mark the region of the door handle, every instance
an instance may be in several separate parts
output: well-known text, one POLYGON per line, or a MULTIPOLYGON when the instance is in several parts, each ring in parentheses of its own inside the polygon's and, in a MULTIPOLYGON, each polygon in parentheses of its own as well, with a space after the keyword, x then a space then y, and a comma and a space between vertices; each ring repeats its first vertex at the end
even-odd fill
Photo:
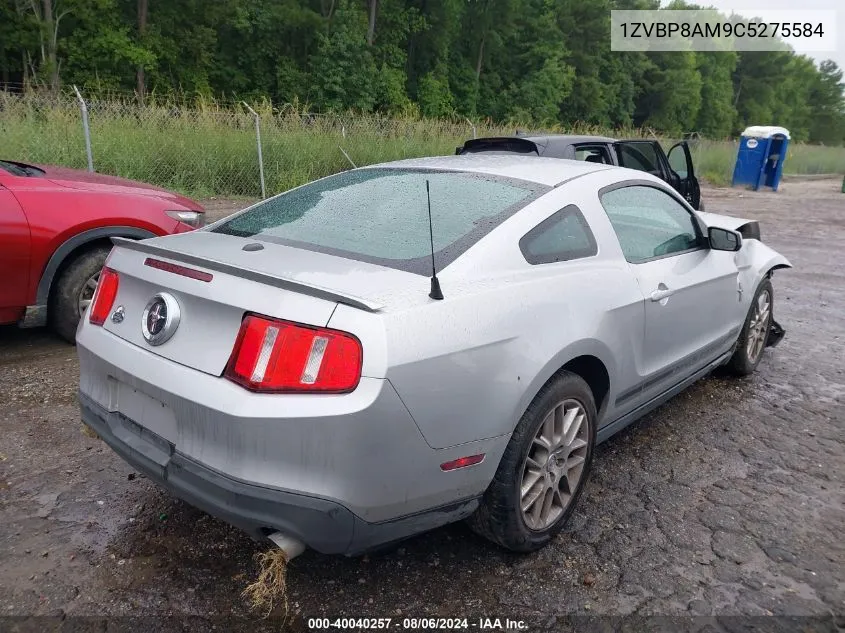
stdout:
POLYGON ((650 296, 651 301, 655 302, 659 302, 663 300, 668 298, 674 294, 674 291, 669 289, 664 283, 660 283, 657 290, 653 291, 650 296))

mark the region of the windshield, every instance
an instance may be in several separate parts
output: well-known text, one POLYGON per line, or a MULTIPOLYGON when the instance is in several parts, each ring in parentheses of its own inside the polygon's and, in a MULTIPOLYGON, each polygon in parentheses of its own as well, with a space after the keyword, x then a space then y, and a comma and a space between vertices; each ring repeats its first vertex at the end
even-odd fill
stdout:
POLYGON ((12 174, 12 175, 25 177, 28 176, 27 172, 22 168, 15 164, 0 160, 0 168, 12 174))
POLYGON ((453 261, 481 238, 527 203, 548 190, 544 185, 474 173, 388 168, 373 168, 343 172, 276 196, 211 229, 215 232, 244 237, 251 237, 378 264, 423 275, 431 274, 430 241, 426 187, 427 180, 430 187, 432 224, 436 266, 441 269, 453 261))
POLYGON ((0 169, 8 172, 15 176, 24 177, 40 175, 44 174, 43 170, 36 167, 21 163, 17 163, 1 160, 0 161, 0 169))

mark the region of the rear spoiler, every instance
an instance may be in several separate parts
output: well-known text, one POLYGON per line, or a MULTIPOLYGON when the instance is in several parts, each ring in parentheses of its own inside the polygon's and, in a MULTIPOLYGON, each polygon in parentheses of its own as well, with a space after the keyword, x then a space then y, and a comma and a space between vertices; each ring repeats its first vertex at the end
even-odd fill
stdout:
POLYGON ((462 147, 456 147, 456 155, 468 154, 480 152, 503 152, 525 154, 532 154, 540 155, 540 148, 537 143, 526 138, 516 137, 491 137, 467 140, 462 147))
POLYGON ((138 241, 121 237, 111 237, 113 245, 123 248, 175 260, 258 282, 271 286, 339 303, 370 312, 375 312, 382 309, 384 305, 356 296, 282 277, 239 267, 208 258, 183 253, 149 244, 144 241, 138 241))

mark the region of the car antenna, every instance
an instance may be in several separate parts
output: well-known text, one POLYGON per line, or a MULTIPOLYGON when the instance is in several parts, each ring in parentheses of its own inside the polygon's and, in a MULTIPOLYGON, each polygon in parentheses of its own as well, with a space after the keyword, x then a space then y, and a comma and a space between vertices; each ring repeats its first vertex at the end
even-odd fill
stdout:
POLYGON ((436 300, 442 300, 444 297, 442 293, 439 281, 436 274, 434 245, 433 240, 432 216, 431 211, 430 186, 428 178, 426 181, 426 187, 428 210, 431 250, 432 275, 431 280, 431 290, 429 294, 429 297, 436 300))

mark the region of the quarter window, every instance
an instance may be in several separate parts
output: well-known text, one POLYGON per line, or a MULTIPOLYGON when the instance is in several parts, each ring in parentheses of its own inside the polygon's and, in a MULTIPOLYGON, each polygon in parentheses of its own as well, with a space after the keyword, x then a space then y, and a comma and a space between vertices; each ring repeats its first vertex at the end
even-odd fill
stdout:
POLYGON ((636 264, 650 259, 680 253, 701 247, 700 231, 692 215, 672 196, 658 188, 646 186, 628 186, 609 191, 601 195, 601 201, 619 240, 623 253, 628 261, 636 264))
POLYGON ((604 164, 612 164, 609 153, 606 146, 602 145, 580 145, 575 147, 575 160, 604 164))
POLYGON ((591 256, 597 253, 596 241, 586 221, 576 205, 568 205, 539 224, 520 239, 519 246, 526 260, 531 264, 543 264, 564 261, 591 256))

